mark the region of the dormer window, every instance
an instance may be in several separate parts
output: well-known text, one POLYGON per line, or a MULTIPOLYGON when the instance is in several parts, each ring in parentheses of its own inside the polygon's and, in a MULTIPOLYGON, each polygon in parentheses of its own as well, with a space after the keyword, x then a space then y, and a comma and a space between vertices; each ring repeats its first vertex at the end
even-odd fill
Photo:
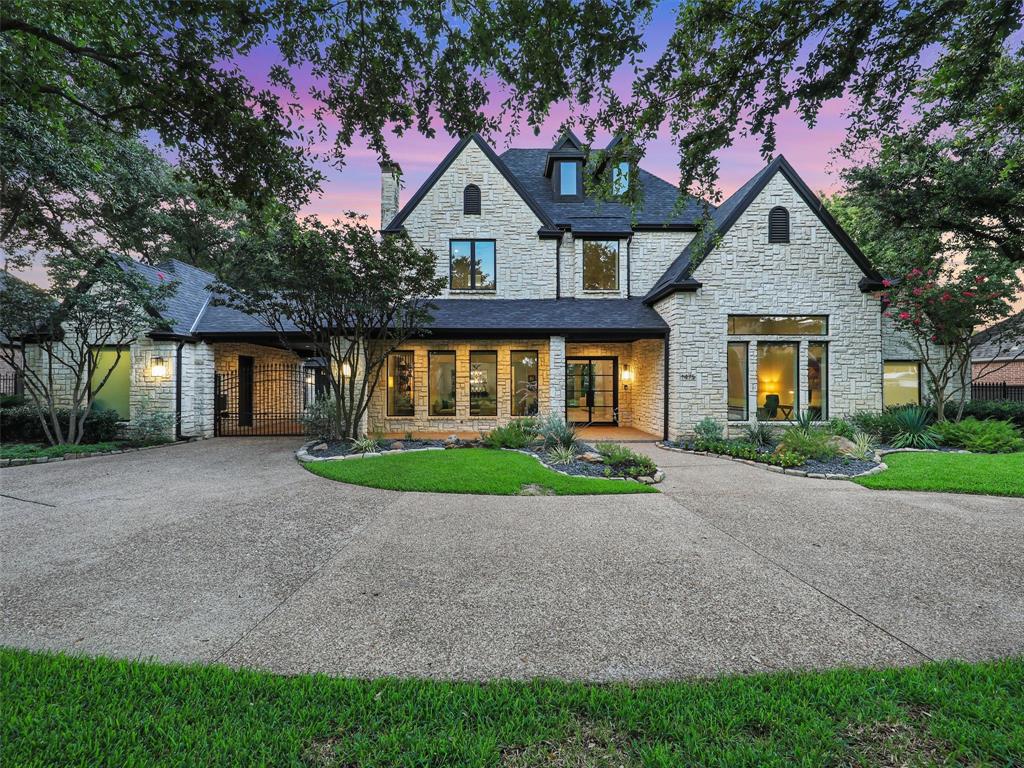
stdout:
POLYGON ((465 187, 463 197, 464 215, 481 215, 481 192, 479 187, 474 184, 470 184, 465 187))
POLYGON ((562 160, 557 163, 557 187, 559 196, 563 198, 576 198, 580 196, 581 179, 580 176, 581 163, 574 160, 562 160))
POLYGON ((627 160, 616 164, 612 170, 612 194, 618 196, 624 195, 628 193, 630 180, 630 164, 627 160))
POLYGON ((777 206, 770 210, 768 220, 768 243, 790 243, 790 224, 788 211, 785 207, 777 206))

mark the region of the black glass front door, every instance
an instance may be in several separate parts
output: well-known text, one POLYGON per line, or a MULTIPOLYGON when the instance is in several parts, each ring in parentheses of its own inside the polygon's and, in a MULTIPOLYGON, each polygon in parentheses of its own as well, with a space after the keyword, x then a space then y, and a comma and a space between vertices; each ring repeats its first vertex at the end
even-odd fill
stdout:
POLYGON ((613 425, 617 424, 617 357, 567 357, 566 362, 566 422, 578 424, 594 424, 613 425))

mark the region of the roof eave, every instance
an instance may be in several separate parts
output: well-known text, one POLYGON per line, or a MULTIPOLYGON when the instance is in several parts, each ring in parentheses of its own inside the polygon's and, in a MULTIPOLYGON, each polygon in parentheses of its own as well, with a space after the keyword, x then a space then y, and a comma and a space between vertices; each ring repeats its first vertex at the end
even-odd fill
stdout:
POLYGON ((695 292, 702 287, 702 283, 696 280, 690 279, 680 281, 673 281, 666 284, 651 291, 648 295, 644 297, 643 302, 646 306, 651 306, 662 299, 676 292, 695 292))

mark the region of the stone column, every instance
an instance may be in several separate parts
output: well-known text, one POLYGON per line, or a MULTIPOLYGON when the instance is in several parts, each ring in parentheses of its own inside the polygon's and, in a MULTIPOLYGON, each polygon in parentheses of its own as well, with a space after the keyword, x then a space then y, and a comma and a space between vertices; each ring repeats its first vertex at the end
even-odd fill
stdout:
POLYGON ((564 417, 565 411, 565 336, 552 336, 549 340, 549 404, 550 412, 564 417))

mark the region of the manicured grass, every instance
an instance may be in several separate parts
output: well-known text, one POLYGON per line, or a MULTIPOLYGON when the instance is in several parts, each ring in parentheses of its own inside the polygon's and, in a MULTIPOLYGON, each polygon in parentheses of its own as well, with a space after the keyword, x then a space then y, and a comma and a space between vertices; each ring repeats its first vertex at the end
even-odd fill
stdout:
POLYGON ((914 490, 1013 496, 1024 496, 1024 453, 1002 454, 911 453, 886 454, 884 460, 888 468, 879 474, 856 479, 859 484, 872 489, 914 490))
POLYGON ((661 683, 636 686, 575 684, 550 681, 466 683, 384 679, 367 681, 304 675, 288 677, 222 667, 181 666, 63 656, 0 649, 0 765, 66 766, 259 765, 436 766, 723 766, 1021 765, 1024 750, 1024 660, 976 664, 942 663, 897 670, 853 670, 727 678, 704 682, 661 683))
POLYGON ((104 442, 93 444, 45 446, 37 444, 11 444, 0 446, 0 459, 14 459, 48 457, 52 458, 74 453, 86 453, 112 451, 120 448, 125 444, 112 442, 104 442))
POLYGON ((425 451, 340 461, 309 462, 304 465, 308 470, 323 477, 348 483, 391 490, 503 495, 519 495, 525 485, 536 485, 556 495, 611 494, 657 492, 654 488, 640 483, 600 478, 569 477, 550 470, 530 456, 508 451, 473 448, 461 448, 442 451, 425 451))

